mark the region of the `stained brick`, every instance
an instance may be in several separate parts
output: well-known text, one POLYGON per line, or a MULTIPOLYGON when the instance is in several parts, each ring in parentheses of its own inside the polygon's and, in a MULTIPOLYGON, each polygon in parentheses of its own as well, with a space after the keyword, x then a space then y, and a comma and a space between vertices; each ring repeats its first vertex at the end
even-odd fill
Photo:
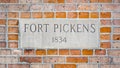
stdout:
POLYGON ((114 27, 113 32, 116 33, 120 33, 120 27, 114 27))
POLYGON ((101 3, 111 3, 113 1, 111 0, 98 0, 100 4, 101 3))
POLYGON ((57 0, 57 3, 64 3, 64 0, 57 0))
POLYGON ((54 18, 54 13, 52 12, 44 12, 44 13, 43 17, 46 18, 54 18))
POLYGON ((42 61, 41 57, 20 57, 20 62, 24 62, 31 63, 41 63, 42 61))
POLYGON ((75 68, 78 67, 74 64, 56 64, 55 63, 54 68, 75 68))
POLYGON ((113 40, 120 40, 120 34, 114 34, 113 36, 113 40))
POLYGON ((94 57, 90 57, 89 60, 90 63, 110 63, 111 62, 111 58, 110 57, 98 56, 92 56, 94 57))
POLYGON ((0 48, 5 48, 6 47, 6 43, 4 42, 0 42, 0 48))
POLYGON ((36 55, 46 55, 46 50, 42 49, 38 49, 37 51, 36 49, 36 55))
POLYGON ((18 0, 0 0, 0 3, 18 3, 18 0))
POLYGON ((98 3, 98 0, 90 0, 91 3, 98 3))
POLYGON ((32 12, 32 17, 35 18, 42 18, 42 12, 32 12))
POLYGON ((110 48, 111 47, 111 43, 109 42, 101 42, 100 47, 103 48, 110 48))
POLYGON ((100 18, 111 18, 111 12, 100 12, 100 18))
POLYGON ((0 7, 0 11, 6 11, 7 9, 6 4, 1 4, 0 7))
POLYGON ((56 12, 56 18, 66 18, 66 12, 56 12))
POLYGON ((9 27, 8 30, 9 33, 18 33, 18 28, 16 27, 9 27))
MULTIPOLYGON (((31 3, 32 2, 32 0, 20 0, 20 3, 31 3)), ((33 1, 34 1, 34 0, 33 1)))
POLYGON ((6 20, 4 19, 0 19, 0 25, 5 25, 6 24, 6 20))
POLYGON ((70 50, 70 55, 80 55, 81 54, 81 50, 73 49, 70 50))
POLYGON ((88 58, 86 57, 67 57, 66 60, 67 63, 87 63, 88 62, 88 58))
POLYGON ((69 55, 69 50, 67 49, 60 49, 59 51, 59 55, 69 55))
POLYGON ((18 40, 18 35, 16 34, 9 34, 8 36, 8 40, 18 40))
POLYGON ((25 49, 24 51, 24 55, 34 55, 34 49, 25 49))
POLYGON ((47 55, 57 55, 58 54, 58 50, 56 49, 50 49, 48 50, 47 51, 47 55))
POLYGON ((100 30, 101 33, 110 33, 111 31, 111 27, 101 27, 100 30))
POLYGON ((21 18, 30 18, 30 14, 31 16, 30 12, 22 12, 21 14, 21 18))
POLYGON ((85 55, 93 55, 93 50, 84 49, 83 51, 82 49, 82 54, 85 55))
POLYGON ((46 63, 64 63, 65 62, 65 58, 64 57, 52 56, 54 57, 50 56, 46 56, 48 57, 43 57, 43 62, 46 63))
POLYGON ((8 14, 8 18, 18 18, 19 16, 20 15, 16 12, 9 12, 8 14))
POLYGON ((116 48, 120 48, 120 42, 113 42, 113 46, 111 47, 116 48))
POLYGON ((91 12, 90 14, 90 18, 98 18, 99 17, 99 13, 97 12, 91 12))
POLYGON ((109 49, 108 51, 108 55, 113 56, 120 56, 120 50, 118 49, 114 50, 116 49, 109 49))
POLYGON ((110 40, 110 34, 100 34, 100 40, 110 40))
POLYGON ((102 20, 100 20, 102 26, 103 25, 111 25, 112 24, 111 20, 100 19, 102 20))
POLYGON ((77 12, 68 12, 67 17, 68 18, 77 18, 77 12))
POLYGON ((89 18, 89 13, 87 12, 79 12, 79 18, 89 18))
POLYGON ((30 68, 30 65, 26 64, 10 64, 9 63, 8 68, 30 68))
POLYGON ((12 20, 8 20, 8 26, 18 26, 19 22, 18 24, 18 20, 14 20, 10 19, 12 20))
POLYGON ((18 48, 18 42, 9 42, 8 45, 9 48, 18 48))
POLYGON ((56 9, 53 8, 55 8, 55 4, 44 4, 43 7, 43 11, 48 12, 52 12, 56 9))
POLYGON ((95 55, 105 55, 106 54, 106 50, 104 49, 96 49, 95 51, 95 55))

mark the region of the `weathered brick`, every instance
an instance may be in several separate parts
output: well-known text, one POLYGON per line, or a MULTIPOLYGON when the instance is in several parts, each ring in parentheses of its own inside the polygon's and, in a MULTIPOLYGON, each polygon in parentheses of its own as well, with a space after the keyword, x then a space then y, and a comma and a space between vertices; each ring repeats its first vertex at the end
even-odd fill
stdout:
POLYGON ((103 25, 111 25, 112 21, 111 23, 111 20, 100 19, 102 20, 100 20, 102 26, 103 25))
POLYGON ((20 4, 19 7, 19 11, 27 11, 25 12, 30 11, 30 5, 24 4, 20 4))
POLYGON ((12 54, 15 55, 22 55, 22 50, 12 50, 12 54))
POLYGON ((114 34, 113 36, 113 40, 120 40, 120 34, 114 34))
POLYGON ((43 11, 47 12, 51 12, 52 10, 52 13, 55 9, 53 8, 55 8, 55 4, 44 4, 43 7, 43 11))
POLYGON ((32 18, 42 18, 42 12, 32 12, 32 18))
POLYGON ((90 0, 90 3, 98 3, 98 0, 90 0))
POLYGON ((110 48, 111 47, 111 43, 109 42, 101 42, 100 47, 103 48, 110 48))
POLYGON ((18 48, 18 42, 9 42, 8 45, 9 48, 18 48))
POLYGON ((67 63, 87 63, 88 62, 88 58, 86 57, 67 57, 66 60, 67 63))
POLYGON ((18 33, 19 32, 18 27, 9 27, 8 29, 8 33, 18 33))
POLYGON ((111 12, 100 12, 100 18, 111 18, 111 12))
POLYGON ((5 48, 6 47, 6 43, 4 42, 0 42, 0 48, 5 48))
POLYGON ((34 55, 34 49, 25 49, 24 51, 24 55, 34 55))
POLYGON ((76 3, 78 1, 76 0, 66 0, 66 3, 76 3))
POLYGON ((43 11, 43 5, 41 4, 36 4, 34 5, 35 4, 31 5, 30 10, 31 11, 43 11))
POLYGON ((113 25, 120 25, 120 19, 114 19, 113 21, 113 25))
POLYGON ((46 55, 46 50, 42 49, 37 49, 36 51, 36 55, 46 55))
POLYGON ((81 54, 81 50, 75 49, 71 49, 70 51, 70 55, 80 55, 81 54))
POLYGON ((18 0, 0 0, 0 3, 18 3, 18 0))
POLYGON ((111 0, 98 0, 100 4, 101 3, 111 3, 113 1, 111 0))
POLYGON ((108 55, 113 56, 120 56, 120 50, 118 49, 114 50, 116 49, 111 49, 109 50, 108 51, 108 55))
POLYGON ((0 19, 0 25, 5 25, 6 24, 6 20, 4 19, 0 19))
POLYGON ((12 11, 10 12, 15 11, 19 11, 20 10, 19 6, 21 5, 18 4, 9 4, 8 7, 8 11, 12 11))
POLYGON ((42 3, 42 0, 32 0, 32 3, 42 3))
POLYGON ((79 18, 89 18, 89 13, 87 12, 79 12, 79 18))
POLYGON ((95 51, 95 55, 105 55, 106 54, 106 50, 104 49, 96 49, 95 51))
POLYGON ((66 12, 56 12, 56 18, 66 18, 66 12))
POLYGON ((92 49, 88 50, 89 49, 83 49, 82 52, 83 55, 93 55, 93 50, 92 49))
POLYGON ((41 57, 29 57, 25 56, 27 57, 20 57, 20 62, 24 62, 31 63, 41 63, 42 61, 41 57))
POLYGON ((52 56, 54 57, 50 56, 46 56, 48 57, 43 57, 43 62, 46 63, 64 63, 65 62, 65 58, 64 57, 52 56))
POLYGON ((18 18, 19 16, 20 15, 16 12, 9 12, 8 14, 8 18, 18 18))
POLYGON ((58 4, 59 3, 64 3, 65 0, 56 0, 58 4))
POLYGON ((100 40, 110 40, 111 39, 110 34, 100 34, 100 40))
POLYGON ((11 50, 6 49, 2 49, 1 51, 0 49, 0 55, 10 55, 11 54, 11 50))
POLYGON ((10 19, 12 20, 8 20, 8 26, 18 26, 19 23, 18 20, 14 20, 10 19))
POLYGON ((113 32, 116 33, 120 33, 120 27, 114 27, 113 32))
POLYGON ((58 54, 58 50, 56 49, 50 49, 48 50, 47 51, 47 55, 57 55, 58 54))
POLYGON ((8 40, 18 40, 18 34, 8 34, 8 40))
POLYGON ((0 40, 5 40, 6 36, 5 38, 5 34, 0 34, 0 40))
POLYGON ((65 10, 68 11, 74 11, 78 8, 76 8, 76 4, 66 4, 65 6, 65 10))
POLYGON ((67 5, 63 4, 56 4, 54 9, 56 10, 54 11, 65 11, 65 6, 67 5))
POLYGON ((5 64, 10 63, 17 63, 18 62, 18 58, 15 56, 2 56, 1 58, 0 56, 0 60, 3 62, 0 62, 1 63, 5 64))
POLYGON ((101 33, 110 33, 111 31, 111 27, 101 27, 100 30, 101 33))
POLYGON ((30 18, 31 15, 30 12, 22 12, 21 14, 21 18, 30 18))
POLYGON ((6 68, 6 65, 4 64, 0 64, 0 68, 6 68))
POLYGON ((74 64, 56 64, 55 63, 54 68, 75 68, 78 67, 74 64))
POLYGON ((91 12, 90 14, 90 18, 98 18, 99 17, 99 13, 97 12, 91 12))
POLYGON ((88 0, 77 0, 77 3, 88 3, 90 1, 88 0))
POLYGON ((98 68, 98 65, 96 64, 80 64, 79 63, 78 68, 98 68))
POLYGON ((120 3, 120 0, 113 0, 114 3, 120 3))
POLYGON ((120 58, 118 57, 113 57, 113 63, 120 63, 120 58))
POLYGON ((10 64, 9 63, 8 68, 30 68, 30 65, 26 64, 10 64))
POLYGON ((120 18, 120 12, 113 12, 112 14, 112 18, 120 18))
POLYGON ((110 64, 111 68, 119 68, 120 66, 119 64, 111 64, 111 66, 110 64))
POLYGON ((119 68, 120 66, 119 64, 104 64, 100 65, 100 68, 119 68))
POLYGON ((5 18, 7 18, 7 13, 3 12, 0 12, 0 19, 5 18))
POLYGON ((54 18, 54 12, 44 12, 44 13, 43 17, 46 18, 54 18))
POLYGON ((67 49, 60 49, 59 51, 59 55, 69 55, 69 50, 67 49))
POLYGON ((0 11, 6 11, 7 9, 7 8, 6 4, 1 4, 0 7, 0 11))
POLYGON ((110 57, 98 56, 93 56, 89 58, 89 62, 92 63, 110 63, 111 62, 111 58, 110 57))
POLYGON ((56 3, 57 0, 43 0, 44 3, 56 3))
POLYGON ((0 33, 5 33, 6 31, 6 30, 5 26, 0 26, 0 33))
MULTIPOLYGON (((32 0, 20 0, 20 3, 32 3, 32 0)), ((33 0, 33 1, 34 1, 35 0, 33 0)))
POLYGON ((77 18, 77 12, 68 12, 67 14, 67 18, 77 18))
POLYGON ((31 68, 51 68, 52 65, 48 64, 31 64, 31 68))
POLYGON ((120 48, 120 42, 113 42, 113 46, 111 47, 116 48, 120 48))

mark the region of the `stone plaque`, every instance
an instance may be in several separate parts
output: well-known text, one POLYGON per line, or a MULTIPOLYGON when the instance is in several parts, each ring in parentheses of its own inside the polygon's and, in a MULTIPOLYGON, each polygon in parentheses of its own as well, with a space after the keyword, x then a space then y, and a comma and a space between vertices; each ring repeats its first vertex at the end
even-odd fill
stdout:
POLYGON ((77 19, 79 20, 70 19, 72 20, 68 19, 20 19, 20 39, 19 37, 20 41, 20 44, 22 48, 97 48, 99 45, 99 21, 97 20, 85 20, 77 19))

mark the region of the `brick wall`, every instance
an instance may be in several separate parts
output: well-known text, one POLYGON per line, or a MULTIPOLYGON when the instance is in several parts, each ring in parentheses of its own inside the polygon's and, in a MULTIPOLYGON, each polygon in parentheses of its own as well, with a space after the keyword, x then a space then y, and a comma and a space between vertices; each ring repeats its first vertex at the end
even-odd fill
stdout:
POLYGON ((0 68, 119 68, 120 66, 120 0, 0 0, 0 60, 1 60, 0 64, 0 68), (19 42, 19 19, 22 19, 20 18, 26 19, 35 18, 33 19, 51 18, 55 18, 74 19, 86 19, 84 20, 91 19, 99 19, 100 27, 100 44, 99 48, 95 49, 78 49, 80 48, 74 49, 29 49, 21 48, 19 42))

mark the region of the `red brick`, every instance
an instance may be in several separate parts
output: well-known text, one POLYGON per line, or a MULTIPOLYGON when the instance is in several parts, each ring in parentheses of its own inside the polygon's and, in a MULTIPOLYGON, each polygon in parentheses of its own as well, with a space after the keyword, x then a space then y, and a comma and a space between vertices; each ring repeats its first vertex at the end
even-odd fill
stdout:
POLYGON ((56 12, 56 18, 66 18, 66 12, 56 12))
POLYGON ((7 18, 7 13, 3 12, 0 12, 0 19, 7 18))
POLYGON ((18 34, 8 34, 8 40, 18 40, 18 34))
POLYGON ((77 3, 88 3, 90 1, 88 0, 77 0, 76 4, 77 3))
POLYGON ((70 18, 77 18, 77 12, 68 12, 67 17, 70 18))
POLYGON ((76 3, 78 1, 76 0, 66 0, 66 3, 76 3))
POLYGON ((60 49, 59 51, 59 55, 69 55, 69 50, 67 49, 60 49))
POLYGON ((56 0, 58 4, 59 3, 64 3, 64 0, 56 0))
POLYGON ((46 18, 54 18, 54 13, 52 12, 44 12, 44 13, 43 17, 46 18))
POLYGON ((33 4, 33 6, 32 4, 30 8, 31 10, 32 11, 38 11, 36 12, 41 11, 43 11, 43 4, 33 4))
POLYGON ((0 19, 0 25, 5 25, 6 24, 6 20, 4 19, 0 19))
POLYGON ((99 13, 97 12, 91 12, 90 14, 90 18, 98 18, 99 17, 99 13))
POLYGON ((89 18, 89 13, 87 12, 79 12, 79 18, 89 18))
POLYGON ((10 64, 9 63, 8 68, 30 68, 30 65, 26 64, 10 64))
POLYGON ((100 4, 101 3, 111 3, 113 1, 111 0, 98 0, 100 4))
POLYGON ((100 40, 110 40, 111 37, 110 34, 100 34, 100 40))
POLYGON ((32 17, 35 18, 42 18, 42 12, 32 12, 32 17))
POLYGON ((18 26, 19 23, 18 20, 8 20, 8 26, 18 26))
POLYGON ((76 68, 78 67, 74 64, 56 64, 55 63, 54 68, 76 68))
POLYGON ((4 42, 0 42, 0 48, 5 48, 6 47, 6 43, 4 42))
POLYGON ((34 55, 34 49, 25 49, 24 51, 24 55, 34 55))
POLYGON ((101 42, 100 47, 103 48, 111 48, 111 43, 109 42, 101 42))
POLYGON ((98 3, 98 0, 90 0, 90 3, 98 3))
POLYGON ((41 63, 42 62, 42 58, 40 57, 20 57, 20 62, 24 62, 33 63, 41 63))
POLYGON ((67 57, 66 60, 67 63, 87 63, 88 62, 88 58, 86 57, 67 57))
POLYGON ((120 34, 114 34, 113 36, 113 40, 120 40, 120 34))
POLYGON ((101 27, 100 30, 101 33, 110 33, 111 31, 111 27, 101 27))
POLYGON ((8 14, 8 18, 18 18, 19 16, 20 15, 16 12, 9 12, 8 14))
POLYGON ((89 49, 83 49, 82 52, 83 55, 93 55, 93 50, 92 49, 88 50, 89 49))
POLYGON ((18 33, 19 32, 18 27, 8 27, 8 33, 18 33))
POLYGON ((108 51, 108 55, 113 56, 118 56, 116 57, 120 56, 120 50, 118 49, 112 49, 114 50, 111 49, 109 50, 108 51))
POLYGON ((106 54, 106 50, 104 49, 96 49, 95 51, 95 55, 105 55, 106 54))
POLYGON ((30 18, 31 15, 30 12, 21 12, 21 18, 30 18))
POLYGON ((50 49, 48 50, 47 51, 47 55, 57 55, 58 54, 58 50, 56 49, 50 49))
POLYGON ((43 0, 44 3, 56 3, 56 0, 43 0))
POLYGON ((111 20, 106 20, 102 19, 100 21, 102 26, 103 25, 111 25, 112 21, 111 23, 111 20))
POLYGON ((0 3, 18 3, 18 0, 0 0, 0 3))
POLYGON ((81 54, 81 50, 73 49, 70 50, 70 55, 80 55, 81 54))
POLYGON ((100 14, 100 18, 111 18, 111 12, 101 12, 100 14))
POLYGON ((37 49, 36 51, 36 55, 46 55, 46 50, 42 49, 37 49))
POLYGON ((76 4, 66 4, 65 7, 65 11, 74 11, 78 8, 76 8, 76 4))
POLYGON ((59 11, 65 11, 66 6, 65 8, 65 6, 67 5, 63 4, 56 4, 54 10, 59 11))

